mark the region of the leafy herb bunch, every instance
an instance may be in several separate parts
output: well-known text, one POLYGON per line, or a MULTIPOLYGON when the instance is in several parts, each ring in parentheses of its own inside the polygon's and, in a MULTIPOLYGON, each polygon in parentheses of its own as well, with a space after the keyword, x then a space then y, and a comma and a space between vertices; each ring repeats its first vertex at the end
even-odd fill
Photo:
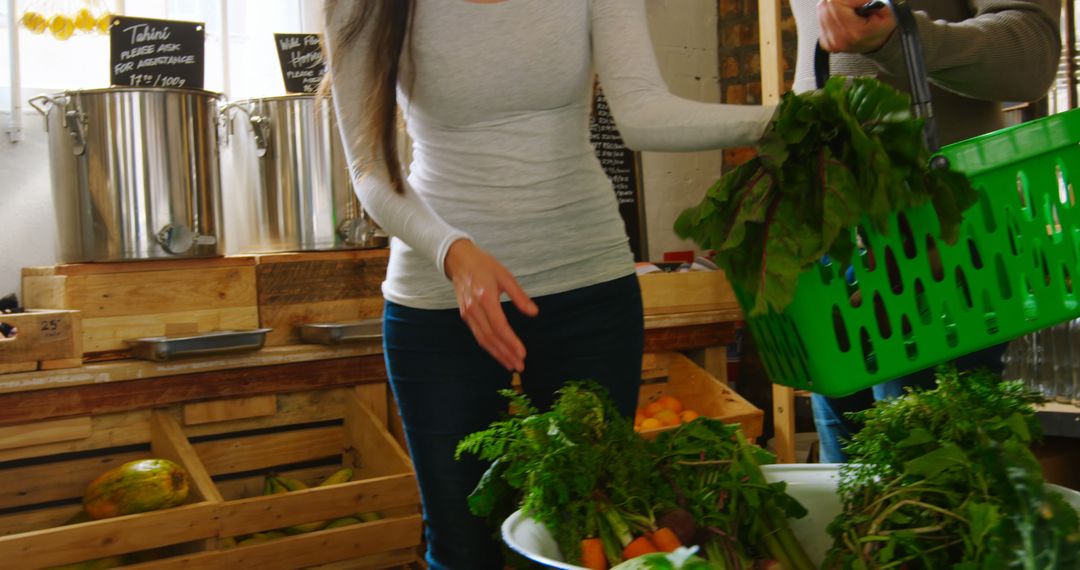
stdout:
POLYGON ((699 204, 682 212, 674 227, 679 236, 693 239, 701 248, 715 250, 715 260, 739 291, 751 300, 751 316, 785 308, 793 300, 797 279, 825 256, 849 265, 856 247, 854 228, 864 220, 877 231, 885 234, 890 214, 932 202, 939 220, 941 238, 948 243, 955 243, 963 211, 975 203, 977 196, 965 176, 954 171, 929 169, 930 154, 923 139, 923 121, 911 117, 909 96, 873 79, 832 77, 822 89, 801 94, 786 93, 768 130, 756 146, 758 156, 721 177, 699 204))
POLYGON ((785 482, 768 482, 759 466, 775 463, 775 455, 748 442, 738 425, 703 418, 659 435, 653 443, 653 451, 662 474, 669 484, 660 498, 666 506, 688 510, 700 528, 697 542, 702 545, 706 558, 722 569, 752 568, 755 560, 774 560, 787 570, 811 570, 815 568, 789 527, 788 519, 806 517, 807 510, 787 493, 785 482))
MULTIPOLYGON (((645 441, 633 432, 632 423, 622 418, 602 387, 592 383, 572 383, 561 389, 551 411, 539 412, 524 395, 507 389, 501 393, 509 398, 513 414, 492 424, 488 429, 468 435, 458 445, 457 456, 468 453, 493 463, 469 500, 471 510, 476 515, 501 519, 518 506, 549 529, 568 561, 580 560, 580 542, 583 538, 626 533, 619 521, 632 525, 648 523, 635 517, 634 512, 652 507, 656 490, 662 483, 655 469, 645 441)), ((607 540, 614 549, 617 540, 607 540)))
POLYGON ((1033 408, 1043 398, 1017 382, 1004 382, 988 372, 961 373, 944 367, 938 371, 938 388, 929 391, 914 390, 895 400, 880 403, 854 417, 865 425, 846 447, 851 462, 842 468, 840 490, 845 510, 828 528, 835 540, 826 562, 825 568, 861 569, 910 568, 977 570, 1024 570, 1071 569, 1080 567, 1080 522, 1074 509, 1059 495, 1045 490, 1041 467, 1028 446, 1040 435, 1033 408))

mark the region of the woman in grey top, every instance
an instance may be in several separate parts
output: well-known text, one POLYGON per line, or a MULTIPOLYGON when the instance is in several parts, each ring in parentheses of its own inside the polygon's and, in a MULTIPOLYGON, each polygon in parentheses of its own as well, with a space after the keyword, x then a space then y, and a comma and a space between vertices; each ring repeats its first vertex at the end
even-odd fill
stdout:
POLYGON ((588 120, 595 69, 626 144, 637 150, 686 151, 748 145, 758 140, 774 111, 769 107, 704 104, 672 96, 660 75, 648 32, 644 0, 328 0, 326 18, 334 102, 359 199, 376 221, 394 237, 385 284, 385 354, 391 385, 400 408, 421 491, 427 525, 428 559, 433 569, 479 570, 502 567, 492 529, 468 513, 466 499, 485 468, 474 461, 453 461, 454 446, 466 434, 487 426, 506 406, 496 390, 510 386, 511 371, 521 371, 523 387, 540 409, 550 405, 555 390, 568 380, 592 379, 607 387, 622 414, 633 415, 639 387, 643 337, 642 307, 630 249, 611 185, 589 145, 588 120), (394 112, 399 105, 413 141, 413 162, 405 179, 395 149, 394 112))

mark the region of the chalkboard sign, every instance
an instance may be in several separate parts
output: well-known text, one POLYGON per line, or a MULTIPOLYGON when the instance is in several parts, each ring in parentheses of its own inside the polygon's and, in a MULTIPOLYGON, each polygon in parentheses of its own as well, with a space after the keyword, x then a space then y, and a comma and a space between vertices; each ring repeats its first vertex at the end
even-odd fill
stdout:
POLYGON ((644 209, 644 200, 641 183, 640 153, 629 150, 624 145, 602 91, 597 87, 594 96, 592 118, 590 128, 590 138, 596 154, 606 174, 612 182, 631 247, 636 261, 646 261, 648 256, 644 209))
POLYGON ((316 93, 325 71, 324 57, 321 48, 321 36, 317 34, 279 34, 274 35, 285 87, 288 93, 316 93))
POLYGON ((111 82, 113 86, 160 87, 202 89, 204 84, 204 27, 203 23, 161 20, 115 16, 112 21, 110 32, 111 60, 111 82))

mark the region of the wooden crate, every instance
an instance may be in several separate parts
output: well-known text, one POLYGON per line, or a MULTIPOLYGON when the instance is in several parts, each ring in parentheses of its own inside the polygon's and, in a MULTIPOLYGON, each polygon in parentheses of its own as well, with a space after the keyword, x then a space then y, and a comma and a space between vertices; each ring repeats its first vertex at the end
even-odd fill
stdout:
POLYGON ((41 568, 118 555, 152 552, 152 556, 131 568, 239 568, 288 569, 323 566, 330 568, 391 568, 416 560, 421 534, 418 490, 409 460, 386 429, 386 384, 369 384, 356 387, 190 403, 180 406, 54 421, 0 429, 0 473, 11 481, 0 494, 0 556, 6 569, 41 568), (97 474, 124 461, 152 456, 180 461, 194 479, 191 503, 176 508, 60 527, 77 511, 85 485, 97 474), (246 547, 224 548, 220 539, 370 511, 383 512, 384 520, 298 535, 246 547), (357 468, 354 482, 265 497, 258 493, 267 470, 315 482, 344 463, 357 468))
POLYGON ((128 445, 116 446, 107 435, 95 432, 93 422, 87 417, 4 428, 3 460, 0 464, 0 475, 6 482, 0 497, 0 556, 6 569, 42 568, 131 553, 160 549, 161 553, 185 554, 206 548, 201 526, 212 519, 218 495, 174 420, 165 414, 147 412, 143 417, 143 429, 134 434, 128 445), (65 522, 81 511, 81 499, 87 485, 100 474, 124 462, 151 457, 168 458, 182 465, 192 478, 187 504, 170 509, 64 526, 65 522), (84 446, 83 452, 43 456, 40 449, 84 446))
POLYGON ((80 312, 65 310, 32 310, 24 313, 0 315, 0 321, 18 328, 18 334, 14 338, 6 339, 0 338, 0 374, 7 373, 79 367, 82 363, 82 344, 80 312))
POLYGON ((124 340, 132 338, 222 330, 253 329, 259 326, 256 298, 255 261, 251 256, 209 259, 63 265, 22 269, 23 302, 30 307, 52 309, 72 309, 81 311, 83 352, 92 359, 111 354, 122 356, 128 351, 124 340))
POLYGON ((274 346, 300 343, 297 325, 315 322, 343 322, 381 316, 383 305, 381 286, 385 276, 388 259, 388 249, 329 252, 258 255, 256 269, 260 326, 274 329, 267 337, 267 346, 274 346))
MULTIPOLYGON (((652 368, 643 369, 643 381, 639 396, 639 408, 665 395, 675 396, 686 406, 703 416, 722 420, 726 423, 738 423, 747 437, 752 440, 762 435, 764 412, 747 401, 736 392, 680 353, 665 353, 656 355, 652 368)), ((664 431, 675 429, 674 425, 640 432, 642 436, 650 439, 664 431)))
POLYGON ((718 271, 700 271, 677 273, 652 273, 639 276, 645 315, 696 312, 718 310, 738 310, 738 303, 724 272, 718 271))
POLYGON ((192 421, 191 405, 183 412, 189 423, 184 428, 197 455, 223 497, 218 538, 224 538, 274 530, 308 522, 333 519, 376 510, 386 518, 374 522, 286 537, 255 545, 213 550, 156 563, 153 568, 296 568, 336 563, 343 568, 386 568, 415 560, 421 537, 419 497, 411 461, 386 429, 386 384, 372 385, 279 396, 278 409, 273 415, 264 415, 250 400, 232 408, 237 415, 220 413, 221 422, 192 421), (314 488, 285 494, 262 496, 264 477, 270 472, 302 480, 314 488), (313 486, 343 465, 355 468, 354 482, 322 488, 313 486))

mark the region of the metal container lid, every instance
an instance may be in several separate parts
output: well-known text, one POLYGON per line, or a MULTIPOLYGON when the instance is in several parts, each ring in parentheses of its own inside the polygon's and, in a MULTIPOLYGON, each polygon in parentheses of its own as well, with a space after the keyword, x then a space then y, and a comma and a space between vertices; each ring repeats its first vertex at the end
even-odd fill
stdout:
POLYGON ((152 87, 139 87, 113 86, 111 87, 74 90, 68 90, 54 93, 53 96, 61 96, 84 95, 138 92, 163 93, 173 93, 193 95, 219 99, 223 98, 223 93, 200 89, 152 87))

